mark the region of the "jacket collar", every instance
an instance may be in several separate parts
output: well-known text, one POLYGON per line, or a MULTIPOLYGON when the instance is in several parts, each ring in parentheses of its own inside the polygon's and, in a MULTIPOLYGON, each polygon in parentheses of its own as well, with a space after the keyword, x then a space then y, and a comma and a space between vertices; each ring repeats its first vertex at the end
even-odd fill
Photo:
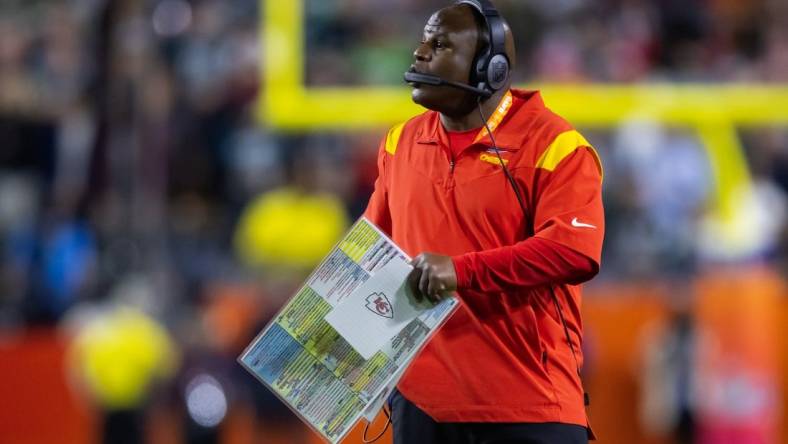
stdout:
MULTIPOLYGON (((502 149, 510 151, 516 151, 520 149, 525 141, 527 132, 525 129, 535 115, 546 107, 538 90, 530 91, 515 89, 511 89, 512 103, 493 132, 497 146, 502 149)), ((421 144, 446 144, 448 139, 447 133, 440 120, 440 114, 435 111, 427 111, 426 120, 417 131, 415 142, 421 144)), ((492 142, 488 134, 484 134, 476 143, 492 147, 492 142)), ((482 131, 486 133, 484 127, 482 131)))

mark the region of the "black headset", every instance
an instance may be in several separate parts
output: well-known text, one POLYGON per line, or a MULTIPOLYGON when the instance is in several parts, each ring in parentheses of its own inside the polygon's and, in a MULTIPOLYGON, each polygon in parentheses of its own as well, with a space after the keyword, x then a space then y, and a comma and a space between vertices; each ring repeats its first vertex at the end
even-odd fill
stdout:
POLYGON ((455 3, 470 5, 479 16, 485 21, 490 43, 477 54, 472 67, 470 78, 470 84, 480 89, 493 93, 506 86, 509 76, 510 62, 506 54, 505 41, 505 27, 504 22, 499 12, 489 0, 460 0, 455 3))

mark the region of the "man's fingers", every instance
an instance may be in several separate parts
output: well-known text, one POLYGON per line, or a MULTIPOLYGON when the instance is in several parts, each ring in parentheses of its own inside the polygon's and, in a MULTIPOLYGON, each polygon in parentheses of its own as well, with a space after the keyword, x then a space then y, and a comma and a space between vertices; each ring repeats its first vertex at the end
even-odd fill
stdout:
POLYGON ((429 299, 429 289, 430 271, 428 266, 422 266, 421 270, 421 274, 418 287, 421 294, 429 299))
POLYGON ((414 267, 414 268, 418 268, 420 267, 424 260, 424 255, 423 253, 410 260, 410 265, 414 267))
POLYGON ((419 284, 422 273, 422 270, 419 268, 414 268, 409 274, 407 279, 409 288, 410 288, 413 295, 418 302, 422 301, 423 297, 419 289, 419 284))
POLYGON ((441 300, 446 289, 446 285, 436 271, 436 266, 432 264, 431 255, 427 253, 423 253, 411 260, 410 264, 414 267, 408 278, 408 284, 414 294, 414 297, 420 302, 425 298, 435 304, 441 300))
POLYGON ((435 273, 431 273, 429 280, 429 287, 428 292, 430 300, 434 303, 440 302, 441 297, 441 291, 446 288, 441 281, 436 275, 435 273))

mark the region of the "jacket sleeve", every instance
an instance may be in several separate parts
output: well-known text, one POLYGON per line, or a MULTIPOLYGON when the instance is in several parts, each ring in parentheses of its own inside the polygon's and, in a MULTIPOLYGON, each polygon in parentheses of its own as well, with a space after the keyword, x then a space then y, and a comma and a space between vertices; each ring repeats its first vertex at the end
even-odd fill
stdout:
POLYGON ((386 137, 381 142, 378 152, 377 169, 378 167, 378 176, 374 185, 374 189, 367 206, 364 216, 388 235, 391 236, 392 230, 392 226, 391 217, 389 209, 387 184, 386 177, 386 165, 389 155, 386 150, 386 137))
POLYGON ((453 258, 459 289, 469 289, 486 292, 504 291, 508 289, 540 286, 548 284, 579 284, 592 278, 599 270, 604 229, 604 218, 601 193, 602 178, 601 163, 591 147, 579 147, 560 161, 553 171, 543 174, 534 205, 533 223, 535 235, 513 245, 460 255, 453 258))

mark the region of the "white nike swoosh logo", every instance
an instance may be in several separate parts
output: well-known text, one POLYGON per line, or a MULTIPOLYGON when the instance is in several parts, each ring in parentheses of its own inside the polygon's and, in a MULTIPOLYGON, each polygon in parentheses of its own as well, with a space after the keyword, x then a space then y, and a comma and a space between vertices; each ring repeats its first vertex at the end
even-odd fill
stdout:
POLYGON ((571 221, 571 225, 574 227, 583 228, 591 228, 596 229, 597 227, 593 225, 585 223, 582 223, 578 221, 577 217, 576 217, 571 221))

